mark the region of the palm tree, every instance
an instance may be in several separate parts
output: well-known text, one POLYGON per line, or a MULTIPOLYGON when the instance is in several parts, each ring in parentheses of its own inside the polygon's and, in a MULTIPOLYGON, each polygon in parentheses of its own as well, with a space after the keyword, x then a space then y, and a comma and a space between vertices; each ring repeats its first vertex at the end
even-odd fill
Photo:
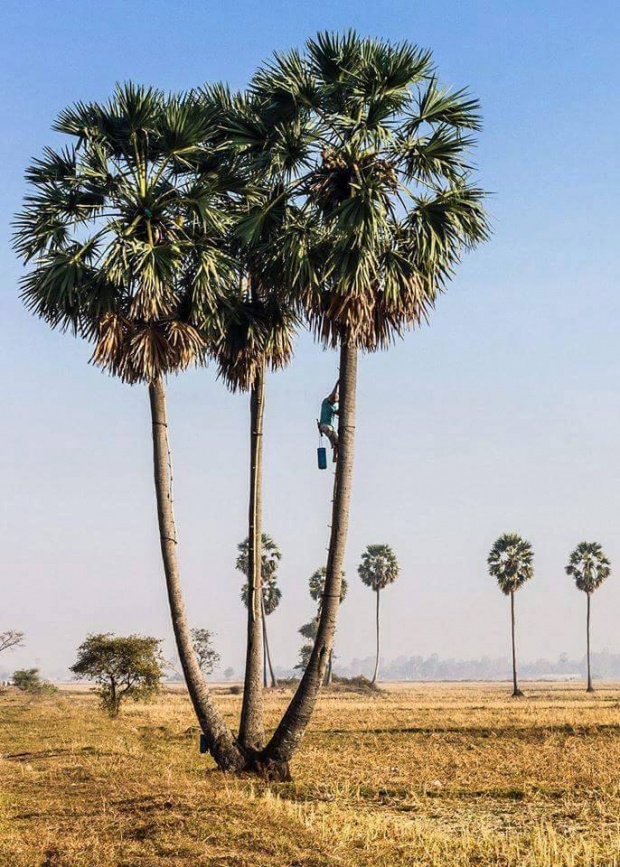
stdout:
POLYGON ((610 575, 611 569, 610 562, 603 552, 602 546, 598 543, 581 542, 570 555, 569 562, 565 569, 566 573, 574 578, 577 589, 586 593, 587 603, 586 628, 587 660, 587 692, 594 692, 591 674, 590 638, 591 595, 606 579, 610 575))
POLYGON ((516 651, 514 594, 524 583, 533 577, 533 552, 532 545, 517 534, 510 533, 500 536, 491 549, 487 559, 489 574, 496 579, 501 590, 506 596, 510 596, 511 616, 512 662, 513 668, 513 697, 519 697, 524 696, 518 685, 516 651))
POLYGON ((393 550, 389 545, 384 544, 368 545, 366 550, 362 555, 361 562, 358 568, 358 573, 363 583, 376 593, 376 658, 374 671, 371 683, 375 684, 378 676, 380 653, 380 592, 397 579, 399 572, 399 566, 393 550))
POLYGON ((208 146, 215 120, 193 96, 171 96, 129 83, 118 87, 108 103, 79 103, 61 112, 54 129, 70 137, 72 143, 60 150, 47 149, 28 169, 26 177, 32 189, 16 222, 16 250, 32 267, 22 281, 22 297, 27 307, 51 326, 83 337, 94 344, 93 363, 127 383, 147 385, 151 410, 155 485, 162 556, 175 640, 190 696, 211 753, 221 768, 233 770, 242 767, 246 761, 222 715, 215 708, 194 653, 181 588, 171 482, 172 477, 164 378, 203 361, 209 347, 208 338, 214 311, 233 270, 223 244, 229 230, 228 179, 220 170, 221 161, 208 146))
MULTIPOLYGON (((304 637, 309 638, 314 642, 316 638, 321 615, 325 591, 326 575, 327 570, 324 566, 315 571, 309 580, 309 589, 311 598, 318 603, 317 613, 312 623, 314 627, 312 635, 302 632, 303 627, 299 631, 304 637)), ((331 685, 333 676, 333 646, 329 652, 329 658, 324 679, 324 685, 327 686, 331 685)), ((340 586, 340 596, 339 603, 341 605, 347 595, 348 585, 343 571, 340 586)))
MULTIPOLYGON (((282 180, 295 195, 283 228, 283 275, 300 304, 313 331, 324 346, 340 350, 339 458, 336 465, 324 604, 312 655, 296 692, 265 752, 271 762, 284 768, 297 747, 311 717, 331 651, 335 631, 348 526, 352 478, 358 353, 388 347, 397 335, 425 320, 464 250, 487 238, 488 229, 482 206, 483 193, 472 184, 468 153, 475 142, 467 132, 481 128, 477 102, 463 91, 451 93, 439 87, 429 53, 405 42, 394 45, 348 33, 342 36, 323 33, 307 43, 306 53, 279 54, 256 74, 250 87, 254 97, 267 107, 262 126, 241 116, 229 130, 230 139, 260 167, 275 149, 282 157, 282 180)), ((271 201, 268 208, 256 209, 244 225, 248 234, 259 230, 274 211, 271 201)))
POLYGON ((210 113, 217 113, 219 117, 218 149, 242 185, 242 191, 232 209, 233 229, 229 237, 230 250, 237 267, 236 283, 218 309, 221 331, 213 352, 221 377, 230 389, 250 392, 250 489, 248 523, 248 621, 245 680, 238 740, 245 748, 256 751, 264 747, 263 685, 265 681, 265 652, 266 630, 263 610, 261 537, 262 533, 263 452, 266 375, 268 369, 274 371, 284 368, 292 359, 294 338, 298 321, 282 280, 281 224, 287 213, 287 197, 282 195, 282 183, 272 169, 273 155, 264 165, 257 167, 247 154, 239 153, 225 132, 240 112, 257 123, 262 123, 262 107, 247 94, 232 94, 223 86, 204 88, 201 96, 210 113), (248 232, 248 222, 257 208, 268 208, 275 200, 280 204, 270 208, 270 219, 248 232))
MULTIPOLYGON (((274 540, 268 535, 263 532, 261 541, 262 563, 261 567, 262 587, 262 594, 261 615, 263 631, 263 647, 264 651, 263 664, 263 686, 267 687, 267 668, 269 671, 271 687, 275 688, 278 684, 273 669, 268 640, 266 618, 276 610, 281 600, 282 593, 277 584, 277 571, 282 555, 274 540)), ((249 573, 249 540, 247 539, 238 545, 239 554, 236 561, 236 568, 248 577, 249 573)), ((247 582, 242 586, 241 597, 245 606, 249 607, 249 583, 247 582)))

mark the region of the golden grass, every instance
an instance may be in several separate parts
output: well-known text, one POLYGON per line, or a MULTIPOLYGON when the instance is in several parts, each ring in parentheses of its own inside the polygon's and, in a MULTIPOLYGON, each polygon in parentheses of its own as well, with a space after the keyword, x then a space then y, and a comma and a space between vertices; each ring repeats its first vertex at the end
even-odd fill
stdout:
MULTIPOLYGON (((325 864, 358 867, 501 865, 508 867, 609 867, 620 864, 620 688, 602 688, 591 697, 576 686, 530 686, 526 700, 510 700, 505 686, 425 685, 391 689, 377 697, 325 694, 293 768, 293 784, 271 784, 222 776, 198 750, 190 705, 182 694, 166 694, 151 705, 129 705, 118 720, 110 721, 99 710, 93 695, 75 692, 32 700, 11 691, 0 696, 0 867, 250 867, 318 867, 325 864)), ((271 722, 275 721, 288 695, 270 692, 267 703, 271 722)), ((239 697, 218 696, 230 717, 238 711, 239 697)))

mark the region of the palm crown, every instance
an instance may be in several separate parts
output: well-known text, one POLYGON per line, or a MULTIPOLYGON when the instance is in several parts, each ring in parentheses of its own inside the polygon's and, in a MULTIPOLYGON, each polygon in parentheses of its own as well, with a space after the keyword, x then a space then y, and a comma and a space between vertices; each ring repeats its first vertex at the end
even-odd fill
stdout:
POLYGON ((203 330, 230 274, 230 264, 223 242, 229 220, 226 211, 229 179, 209 142, 215 122, 195 96, 165 96, 157 90, 127 84, 118 88, 108 104, 77 104, 61 113, 54 129, 72 137, 74 144, 57 151, 50 149, 27 170, 27 179, 34 188, 17 220, 16 247, 25 260, 35 264, 22 282, 22 295, 28 307, 55 327, 69 329, 95 342, 93 361, 128 382, 149 381, 202 359, 206 346, 203 330))
POLYGON ((565 568, 566 573, 573 578, 578 589, 589 594, 598 589, 611 572, 610 562, 603 552, 602 546, 598 543, 581 542, 570 555, 569 563, 565 568))
POLYGON ((379 545, 369 545, 362 555, 360 564, 358 568, 358 573, 363 583, 375 591, 380 591, 395 581, 399 573, 399 566, 394 552, 389 545, 383 544, 379 545))
MULTIPOLYGON (((262 534, 261 558, 262 591, 265 614, 270 615, 278 607, 282 594, 277 584, 277 572, 282 555, 274 540, 268 534, 262 534)), ((239 553, 236 562, 236 568, 247 576, 249 571, 249 543, 247 539, 238 545, 239 553)), ((248 582, 242 586, 241 597, 244 604, 248 607, 249 595, 248 582)))
MULTIPOLYGON (((319 603, 319 611, 325 593, 326 571, 326 567, 319 567, 309 579, 309 590, 311 598, 315 601, 319 603)), ((346 579, 343 572, 340 588, 340 603, 343 602, 347 594, 348 586, 346 579)))
POLYGON ((525 540, 516 534, 511 533, 500 536, 493 546, 487 558, 489 573, 496 579, 501 590, 505 595, 509 595, 518 589, 533 576, 533 551, 531 543, 525 540))
POLYGON ((468 133, 480 128, 477 102, 463 92, 450 93, 438 87, 429 54, 405 42, 395 46, 351 33, 341 36, 324 33, 309 41, 304 56, 294 51, 277 57, 254 76, 251 91, 260 112, 239 110, 229 126, 229 139, 267 176, 277 176, 287 193, 251 210, 238 229, 247 239, 259 235, 287 194, 289 206, 283 228, 282 269, 315 330, 327 345, 336 345, 344 338, 370 350, 387 344, 404 329, 425 317, 462 251, 487 237, 488 229, 481 202, 483 193, 470 183, 471 168, 468 153, 474 142, 468 133))

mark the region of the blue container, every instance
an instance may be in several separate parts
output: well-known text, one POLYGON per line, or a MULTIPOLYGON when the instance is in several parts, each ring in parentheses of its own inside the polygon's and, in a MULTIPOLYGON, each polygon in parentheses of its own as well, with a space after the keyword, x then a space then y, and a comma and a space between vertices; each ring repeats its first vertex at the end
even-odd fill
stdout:
POLYGON ((318 447, 317 452, 318 468, 321 470, 325 470, 327 467, 327 451, 325 447, 318 447))

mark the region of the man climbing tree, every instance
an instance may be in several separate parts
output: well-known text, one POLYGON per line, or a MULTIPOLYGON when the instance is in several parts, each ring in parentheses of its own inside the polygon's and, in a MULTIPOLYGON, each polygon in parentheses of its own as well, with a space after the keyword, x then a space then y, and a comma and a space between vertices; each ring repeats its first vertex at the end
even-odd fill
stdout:
POLYGON ((338 413, 338 395, 339 381, 337 381, 332 391, 322 402, 319 423, 319 431, 326 436, 332 446, 333 460, 336 463, 338 455, 338 435, 335 424, 336 417, 338 413))

